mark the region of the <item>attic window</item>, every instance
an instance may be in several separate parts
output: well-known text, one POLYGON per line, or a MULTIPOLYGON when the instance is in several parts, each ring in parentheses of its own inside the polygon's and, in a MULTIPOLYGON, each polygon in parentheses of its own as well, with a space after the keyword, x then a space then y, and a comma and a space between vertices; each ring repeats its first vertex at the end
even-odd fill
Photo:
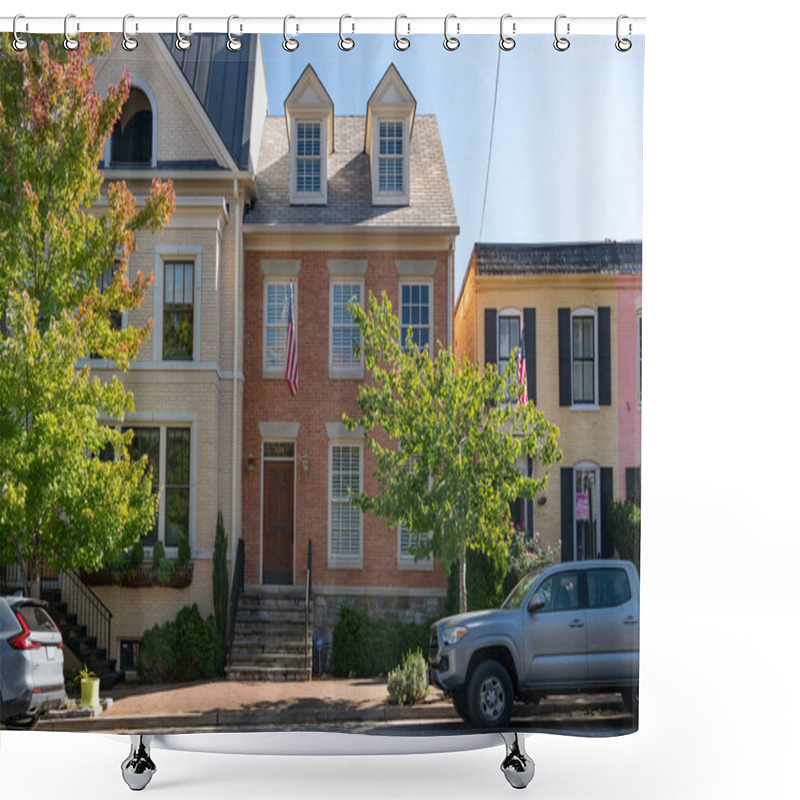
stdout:
POLYGON ((128 99, 123 107, 121 115, 114 127, 111 138, 111 166, 132 166, 141 165, 148 166, 152 165, 153 149, 153 112, 149 99, 143 90, 133 87, 128 99))
POLYGON ((379 192, 384 193, 403 193, 403 158, 404 154, 403 141, 403 121, 381 121, 379 127, 379 192))
POLYGON ((321 143, 321 122, 297 122, 297 134, 296 193, 301 194, 314 194, 318 195, 321 191, 321 168, 322 164, 321 143))

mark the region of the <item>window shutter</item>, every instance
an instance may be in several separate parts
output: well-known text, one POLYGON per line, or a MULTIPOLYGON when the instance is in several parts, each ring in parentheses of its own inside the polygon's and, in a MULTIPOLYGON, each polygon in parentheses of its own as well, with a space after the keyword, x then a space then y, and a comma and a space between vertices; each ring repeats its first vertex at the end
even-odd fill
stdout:
POLYGON ((558 352, 559 374, 559 406, 570 406, 572 401, 571 352, 570 308, 558 308, 558 352))
POLYGON ((524 343, 526 363, 528 390, 528 397, 535 405, 537 401, 536 394, 536 308, 523 308, 524 343))
POLYGON ((497 309, 489 308, 484 309, 484 331, 485 345, 484 362, 486 365, 491 364, 497 365, 497 309))
POLYGON ((608 522, 609 515, 608 512, 609 506, 613 499, 613 468, 609 467, 600 467, 600 493, 601 555, 602 558, 612 558, 614 554, 614 548, 608 522))
POLYGON ((611 312, 610 307, 599 307, 598 312, 598 343, 599 365, 599 405, 611 405, 612 392, 611 379, 611 312))
POLYGON ((574 561, 573 539, 574 491, 573 468, 561 468, 561 556, 562 562, 574 561))
POLYGON ((626 500, 640 502, 641 492, 641 467, 628 467, 626 470, 626 500))

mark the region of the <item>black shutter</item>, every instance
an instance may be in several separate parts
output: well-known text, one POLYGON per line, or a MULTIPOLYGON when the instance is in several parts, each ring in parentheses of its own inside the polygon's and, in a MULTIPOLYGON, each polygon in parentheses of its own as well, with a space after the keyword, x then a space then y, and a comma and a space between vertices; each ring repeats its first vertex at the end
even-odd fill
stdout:
POLYGON ((573 487, 574 481, 572 468, 561 468, 561 556, 562 562, 574 561, 573 539, 574 515, 574 504, 573 487))
POLYGON ((610 307, 599 307, 598 312, 598 342, 599 364, 599 405, 611 405, 612 392, 611 371, 611 312, 610 307))
POLYGON ((497 365, 497 313, 496 309, 490 308, 486 308, 484 312, 484 331, 485 347, 484 362, 486 365, 491 364, 497 365))
POLYGON ((523 308, 524 343, 526 362, 528 390, 528 396, 529 400, 536 404, 536 308, 523 308))
POLYGON ((641 493, 641 467, 628 467, 626 470, 626 500, 640 503, 641 493))
POLYGON ((570 406, 572 402, 571 350, 570 308, 558 308, 558 353, 559 375, 559 406, 570 406))
POLYGON ((614 549, 611 534, 608 523, 609 516, 608 511, 609 506, 613 499, 613 468, 609 467, 600 467, 600 513, 601 535, 601 558, 612 558, 614 554, 614 549))

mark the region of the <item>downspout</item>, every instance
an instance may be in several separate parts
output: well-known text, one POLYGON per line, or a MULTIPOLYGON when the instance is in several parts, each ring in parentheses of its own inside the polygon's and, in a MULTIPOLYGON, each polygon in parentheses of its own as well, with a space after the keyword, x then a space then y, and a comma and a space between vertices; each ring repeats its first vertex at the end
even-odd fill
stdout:
POLYGON ((453 304, 454 272, 454 236, 451 232, 449 236, 448 263, 448 290, 447 294, 448 300, 448 322, 447 343, 448 349, 453 349, 453 317, 454 313, 453 304))
POLYGON ((234 329, 232 385, 232 428, 231 445, 232 449, 231 490, 231 517, 230 524, 231 534, 229 542, 231 565, 235 560, 236 547, 240 535, 237 524, 238 516, 238 498, 237 494, 238 484, 237 477, 239 472, 238 439, 238 432, 239 332, 240 291, 239 287, 240 277, 241 237, 241 204, 238 178, 234 178, 235 249, 234 262, 234 329))

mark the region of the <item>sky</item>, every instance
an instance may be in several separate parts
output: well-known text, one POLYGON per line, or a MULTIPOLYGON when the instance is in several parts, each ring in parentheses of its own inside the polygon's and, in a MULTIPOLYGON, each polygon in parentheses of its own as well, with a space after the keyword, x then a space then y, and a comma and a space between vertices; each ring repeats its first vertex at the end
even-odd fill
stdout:
POLYGON ((634 46, 625 54, 614 49, 615 36, 576 36, 565 53, 554 50, 552 35, 517 36, 515 50, 501 53, 497 36, 473 35, 463 37, 458 51, 445 51, 440 35, 411 35, 412 47, 401 53, 394 48, 391 35, 354 35, 355 47, 346 52, 339 50, 337 35, 310 34, 299 37, 300 47, 293 54, 282 50, 282 36, 265 35, 263 45, 270 115, 283 115, 283 102, 306 65, 311 63, 331 97, 336 115, 365 114, 367 100, 390 63, 394 62, 417 101, 417 114, 436 114, 461 233, 456 240, 455 281, 458 292, 474 242, 564 242, 642 239, 642 117, 644 37, 633 37, 634 46), (497 96, 492 137, 492 122, 496 80, 497 96))

